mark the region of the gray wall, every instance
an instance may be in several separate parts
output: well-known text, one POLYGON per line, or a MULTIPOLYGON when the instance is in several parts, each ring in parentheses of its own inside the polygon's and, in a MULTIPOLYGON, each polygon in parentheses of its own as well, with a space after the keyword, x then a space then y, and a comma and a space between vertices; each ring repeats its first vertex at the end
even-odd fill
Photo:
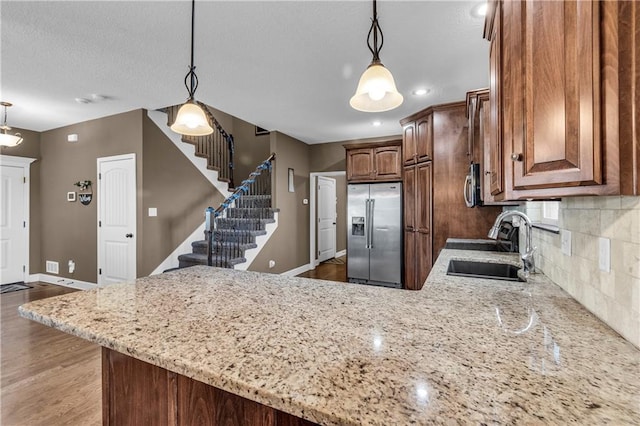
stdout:
POLYGON ((250 268, 254 271, 281 273, 309 263, 309 205, 303 205, 303 199, 309 199, 309 146, 300 141, 278 132, 271 132, 270 137, 271 151, 276 153, 276 158, 273 170, 273 197, 274 207, 280 209, 278 227, 266 245, 255 259, 250 268), (288 192, 288 168, 293 168, 295 175, 295 193, 288 192), (276 260, 276 266, 271 269, 267 268, 269 260, 276 260))
POLYGON ((217 207, 223 200, 222 196, 148 117, 145 112, 143 120, 143 173, 142 232, 138 231, 142 238, 142 253, 139 257, 138 272, 139 277, 148 275, 204 221, 204 211, 209 206, 217 207), (148 207, 158 208, 158 217, 148 217, 148 207))
MULTIPOLYGON (((41 229, 41 242, 40 273, 45 271, 44 264, 46 260, 58 261, 60 265, 60 276, 84 281, 97 282, 97 185, 96 158, 131 153, 136 153, 138 208, 137 228, 139 237, 142 230, 141 212, 143 188, 142 183, 143 110, 136 110, 125 113, 47 131, 41 134, 41 166, 40 173, 41 207, 40 211, 41 229), (94 199, 91 204, 85 206, 78 202, 66 202, 66 192, 79 190, 74 183, 80 180, 92 180, 94 199), (76 262, 76 272, 72 275, 67 272, 67 262, 70 258, 76 262), (69 133, 77 133, 80 140, 76 143, 66 142, 69 133)), ((137 239, 138 264, 142 263, 141 249, 144 236, 137 239)))

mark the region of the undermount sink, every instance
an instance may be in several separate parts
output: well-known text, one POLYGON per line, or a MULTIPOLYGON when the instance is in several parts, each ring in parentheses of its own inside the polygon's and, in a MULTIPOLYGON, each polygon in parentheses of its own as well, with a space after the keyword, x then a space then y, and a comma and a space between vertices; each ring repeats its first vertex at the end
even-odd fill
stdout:
POLYGON ((447 241, 444 248, 448 249, 471 250, 492 252, 490 251, 499 252, 505 252, 509 250, 507 250, 495 241, 447 241))
POLYGON ((510 281, 525 281, 518 276, 518 271, 520 268, 511 264, 482 262, 458 260, 450 260, 447 271, 447 275, 459 276, 510 281))

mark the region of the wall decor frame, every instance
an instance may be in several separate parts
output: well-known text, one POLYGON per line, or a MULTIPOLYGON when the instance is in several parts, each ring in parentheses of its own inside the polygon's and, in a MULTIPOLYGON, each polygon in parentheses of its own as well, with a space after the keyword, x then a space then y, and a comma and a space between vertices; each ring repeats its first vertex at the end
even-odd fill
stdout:
POLYGON ((295 179, 294 170, 293 168, 288 168, 288 192, 292 192, 291 193, 295 192, 294 177, 295 179))

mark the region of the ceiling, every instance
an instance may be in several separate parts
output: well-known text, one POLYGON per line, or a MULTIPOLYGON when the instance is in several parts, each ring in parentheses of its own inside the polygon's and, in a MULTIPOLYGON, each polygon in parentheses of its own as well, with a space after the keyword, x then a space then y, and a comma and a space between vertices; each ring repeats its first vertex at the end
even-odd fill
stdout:
MULTIPOLYGON (((385 37, 380 57, 392 74, 406 101, 397 109, 382 113, 364 113, 351 109, 348 102, 372 57, 365 43, 373 8, 370 1, 200 1, 196 2, 195 33, 195 64, 200 83, 195 98, 220 110, 270 130, 277 130, 310 144, 400 134, 399 120, 430 105, 464 99, 466 91, 488 86, 488 43, 482 39, 483 18, 472 16, 472 9, 481 1, 378 1, 378 18, 385 37), (417 88, 431 89, 425 97, 411 94, 417 88), (383 123, 376 128, 372 124, 376 119, 383 123)), ((155 109, 184 102, 188 94, 182 82, 189 66, 190 1, 9 1, 0 1, 1 28, 0 99, 14 103, 7 120, 14 127, 42 131, 139 108, 155 109), (90 99, 88 104, 76 103, 75 98, 90 99)))

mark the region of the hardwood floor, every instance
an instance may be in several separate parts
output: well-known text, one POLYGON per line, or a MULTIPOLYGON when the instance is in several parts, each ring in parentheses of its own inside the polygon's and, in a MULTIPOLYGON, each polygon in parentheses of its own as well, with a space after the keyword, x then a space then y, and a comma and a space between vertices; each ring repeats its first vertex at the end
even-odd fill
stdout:
MULTIPOLYGON (((76 291, 72 289, 43 283, 29 283, 33 288, 0 295, 0 426, 56 426, 60 425, 81 426, 100 425, 102 420, 101 369, 101 347, 84 340, 20 317, 17 312, 18 306, 27 302, 76 291)), ((346 282, 346 264, 322 263, 315 269, 298 276, 346 282)))
POLYGON ((307 271, 297 276, 299 277, 303 277, 321 279, 342 282, 347 282, 347 272, 346 257, 342 256, 339 260, 343 260, 344 264, 328 263, 322 263, 313 270, 307 271))
POLYGON ((0 327, 0 424, 4 426, 69 425, 88 426, 101 424, 101 352, 99 346, 20 317, 17 312, 18 306, 27 302, 71 292, 76 290, 48 284, 29 283, 33 288, 0 295, 1 322, 0 327))

